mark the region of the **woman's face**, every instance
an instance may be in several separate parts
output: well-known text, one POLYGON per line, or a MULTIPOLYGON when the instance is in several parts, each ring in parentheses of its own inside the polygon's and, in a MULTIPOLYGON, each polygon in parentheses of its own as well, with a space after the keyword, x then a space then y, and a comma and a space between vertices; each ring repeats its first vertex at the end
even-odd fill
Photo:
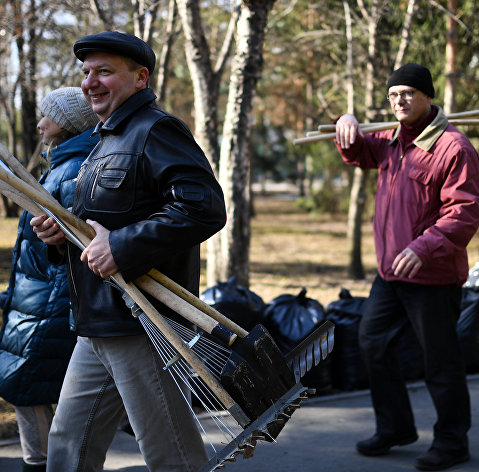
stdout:
POLYGON ((52 142, 56 136, 58 136, 63 130, 59 125, 46 116, 43 116, 37 124, 43 144, 48 145, 52 144, 52 142))

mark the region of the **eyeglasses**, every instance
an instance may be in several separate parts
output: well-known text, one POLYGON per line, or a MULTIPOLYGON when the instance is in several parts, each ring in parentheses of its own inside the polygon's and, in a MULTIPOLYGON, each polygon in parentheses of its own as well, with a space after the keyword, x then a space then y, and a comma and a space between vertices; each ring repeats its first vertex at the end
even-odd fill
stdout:
POLYGON ((399 98, 402 100, 408 101, 412 99, 416 91, 414 90, 404 90, 406 91, 398 92, 389 92, 386 96, 387 100, 391 102, 395 101, 399 98))

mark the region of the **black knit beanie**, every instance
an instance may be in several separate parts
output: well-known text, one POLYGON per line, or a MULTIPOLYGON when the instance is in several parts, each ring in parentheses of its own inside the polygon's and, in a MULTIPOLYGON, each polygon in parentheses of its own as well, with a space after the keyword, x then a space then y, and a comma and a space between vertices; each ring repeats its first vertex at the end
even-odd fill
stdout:
POLYGON ((393 72, 389 78, 387 84, 387 89, 393 86, 402 85, 408 85, 421 91, 429 97, 434 98, 435 92, 431 75, 429 69, 421 65, 413 63, 407 63, 393 72))

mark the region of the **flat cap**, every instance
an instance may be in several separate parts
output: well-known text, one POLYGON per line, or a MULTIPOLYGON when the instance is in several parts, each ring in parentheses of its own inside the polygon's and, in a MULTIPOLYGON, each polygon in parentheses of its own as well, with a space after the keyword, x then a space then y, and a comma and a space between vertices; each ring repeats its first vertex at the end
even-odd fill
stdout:
POLYGON ((85 36, 77 40, 73 46, 73 50, 76 57, 83 62, 87 54, 91 52, 102 52, 131 58, 139 64, 147 68, 151 75, 155 67, 156 58, 154 52, 148 44, 134 35, 113 31, 99 33, 85 36))

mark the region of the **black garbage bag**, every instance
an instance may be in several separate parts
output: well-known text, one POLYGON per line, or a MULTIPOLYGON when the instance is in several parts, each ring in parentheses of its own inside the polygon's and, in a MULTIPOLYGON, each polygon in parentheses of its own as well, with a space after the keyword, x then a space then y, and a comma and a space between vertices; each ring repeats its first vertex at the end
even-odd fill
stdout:
POLYGON ((237 284, 237 277, 232 277, 226 282, 219 282, 201 293, 200 299, 217 310, 231 320, 247 331, 250 331, 256 324, 262 324, 266 305, 261 297, 252 291, 237 284))
POLYGON ((335 324, 335 337, 334 348, 332 354, 332 381, 333 387, 341 390, 348 391, 367 388, 368 382, 365 366, 361 356, 358 338, 359 326, 367 298, 363 297, 353 297, 347 289, 342 288, 339 295, 339 299, 330 303, 326 308, 326 318, 335 324))
POLYGON ((304 287, 298 295, 284 294, 277 297, 270 302, 266 307, 264 317, 264 324, 274 339, 279 348, 286 354, 317 327, 322 320, 323 322, 325 314, 323 306, 317 301, 306 297, 306 290, 304 287))
POLYGON ((461 310, 456 329, 460 343, 462 348, 463 356, 467 373, 475 373, 479 372, 479 264, 477 264, 470 270, 468 278, 462 289, 461 310))
MULTIPOLYGON (((286 354, 297 345, 325 320, 325 312, 321 303, 305 296, 307 292, 304 287, 298 295, 284 294, 277 297, 268 304, 265 310, 264 324, 282 352, 286 354)), ((304 386, 315 389, 317 394, 327 393, 332 388, 331 377, 331 361, 328 357, 310 370, 301 380, 304 386)))

